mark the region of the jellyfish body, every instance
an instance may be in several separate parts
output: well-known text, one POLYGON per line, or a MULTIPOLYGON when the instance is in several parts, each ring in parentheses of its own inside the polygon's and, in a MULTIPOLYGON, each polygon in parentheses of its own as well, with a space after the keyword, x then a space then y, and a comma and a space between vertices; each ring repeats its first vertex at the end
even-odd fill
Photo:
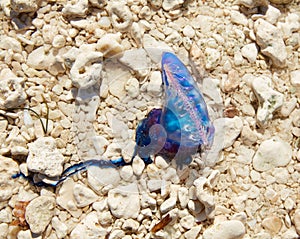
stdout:
POLYGON ((165 52, 162 57, 162 77, 164 86, 165 102, 161 110, 153 109, 139 125, 136 131, 136 143, 139 148, 137 154, 144 159, 151 155, 160 155, 168 159, 175 159, 179 161, 184 161, 197 152, 200 147, 208 148, 213 144, 214 131, 214 127, 209 117, 207 107, 203 97, 195 81, 185 66, 175 54, 169 52, 165 52), (160 125, 160 132, 157 132, 151 136, 149 132, 154 125, 160 125), (153 148, 153 142, 158 142, 160 137, 164 137, 165 142, 163 146, 161 144, 162 138, 158 146, 153 148), (147 151, 149 155, 140 154, 141 151, 147 151))

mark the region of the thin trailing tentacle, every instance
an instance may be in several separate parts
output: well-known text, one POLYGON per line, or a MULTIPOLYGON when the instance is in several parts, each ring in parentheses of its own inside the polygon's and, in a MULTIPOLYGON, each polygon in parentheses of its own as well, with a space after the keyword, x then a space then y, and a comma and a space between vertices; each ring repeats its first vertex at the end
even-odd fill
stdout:
MULTIPOLYGON (((13 175, 12 178, 15 178, 22 177, 26 179, 32 183, 33 185, 40 186, 44 186, 55 187, 66 180, 68 178, 76 173, 86 171, 90 166, 94 166, 104 168, 116 168, 121 167, 127 165, 131 165, 132 161, 131 161, 127 163, 122 157, 119 158, 110 160, 105 160, 93 159, 78 163, 71 166, 64 170, 59 180, 55 181, 52 183, 47 183, 43 181, 35 182, 34 178, 31 176, 27 176, 25 175, 21 172, 13 175)), ((152 159, 148 159, 144 161, 146 165, 152 163, 152 159)))
POLYGON ((42 181, 36 182, 34 180, 32 176, 27 176, 25 175, 21 172, 16 174, 11 177, 14 178, 22 177, 30 181, 33 185, 40 186, 46 186, 55 187, 64 181, 71 176, 79 172, 82 172, 87 170, 89 166, 95 166, 105 168, 115 168, 119 167, 124 166, 131 163, 126 163, 122 157, 119 158, 111 160, 101 160, 93 159, 78 163, 73 165, 69 167, 64 171, 63 172, 60 179, 51 183, 47 183, 42 181))

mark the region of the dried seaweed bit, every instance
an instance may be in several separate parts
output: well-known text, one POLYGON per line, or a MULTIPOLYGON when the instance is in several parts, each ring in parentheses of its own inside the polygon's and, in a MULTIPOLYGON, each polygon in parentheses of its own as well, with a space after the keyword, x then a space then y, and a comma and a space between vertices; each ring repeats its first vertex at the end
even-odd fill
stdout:
POLYGON ((41 119, 40 121, 42 123, 43 129, 45 134, 47 134, 48 129, 49 117, 49 107, 45 98, 43 94, 42 96, 43 100, 46 106, 47 111, 46 116, 46 123, 45 128, 43 123, 41 119))
POLYGON ((158 231, 162 229, 169 224, 172 220, 172 219, 168 213, 167 215, 160 220, 160 222, 155 225, 154 226, 151 230, 152 233, 156 233, 158 231))
POLYGON ((110 233, 109 231, 107 235, 106 233, 105 239, 109 239, 110 233))
POLYGON ((24 228, 28 228, 28 225, 25 218, 25 212, 26 208, 30 201, 17 201, 14 208, 12 212, 13 216, 17 217, 16 218, 16 219, 12 221, 11 225, 15 226, 19 226, 24 228))
POLYGON ((300 149, 300 137, 298 137, 295 142, 294 145, 294 147, 300 149))
POLYGON ((229 118, 234 118, 234 117, 239 115, 239 110, 234 106, 228 106, 223 112, 223 116, 229 118))
MULTIPOLYGON (((7 112, 10 112, 16 110, 27 110, 33 113, 39 120, 42 126, 44 134, 47 134, 48 129, 49 117, 49 107, 46 101, 46 100, 42 94, 42 96, 43 100, 46 106, 47 111, 46 116, 46 123, 44 124, 42 120, 41 115, 39 114, 34 110, 28 107, 17 107, 15 108, 1 109, 7 112)), ((4 115, 0 113, 0 116, 9 117, 8 115, 4 115)))

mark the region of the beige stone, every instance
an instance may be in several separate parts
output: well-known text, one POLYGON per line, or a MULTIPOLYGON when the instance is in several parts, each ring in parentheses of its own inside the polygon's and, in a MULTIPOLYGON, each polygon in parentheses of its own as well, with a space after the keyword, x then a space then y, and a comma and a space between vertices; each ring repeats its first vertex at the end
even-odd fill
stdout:
POLYGON ((110 6, 110 9, 112 24, 116 29, 117 30, 122 32, 127 31, 130 26, 131 26, 132 20, 132 15, 130 9, 122 2, 112 2, 110 6))
POLYGON ((38 8, 38 0, 11 0, 11 6, 15 11, 20 13, 27 12, 33 12, 37 10, 38 8))
POLYGON ((26 220, 29 225, 30 228, 33 233, 40 234, 45 230, 47 226, 50 222, 54 214, 55 203, 55 199, 53 197, 45 196, 39 196, 31 201, 26 208, 26 212, 25 214, 26 220))
POLYGON ((221 87, 222 91, 227 92, 231 92, 233 91, 239 86, 240 80, 238 72, 235 70, 230 70, 228 73, 227 77, 223 78, 221 83, 221 87))
POLYGON ((267 230, 272 233, 276 233, 275 234, 279 233, 279 231, 280 231, 283 224, 281 219, 279 217, 275 216, 271 216, 266 218, 262 221, 262 226, 267 230))
POLYGON ((300 234, 300 209, 297 209, 294 214, 293 218, 293 222, 295 226, 297 233, 300 234))

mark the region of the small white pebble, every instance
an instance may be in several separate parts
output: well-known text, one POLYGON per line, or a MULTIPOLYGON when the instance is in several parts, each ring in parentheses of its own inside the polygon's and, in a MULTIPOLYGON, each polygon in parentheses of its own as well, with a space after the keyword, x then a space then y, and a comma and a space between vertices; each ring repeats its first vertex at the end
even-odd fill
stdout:
POLYGON ((111 25, 111 23, 109 17, 104 16, 102 17, 101 17, 99 21, 98 22, 98 23, 101 28, 108 29, 111 25))
POLYGON ((168 164, 164 158, 160 156, 156 156, 155 159, 155 164, 158 168, 162 169, 166 169, 169 165, 168 164))
POLYGON ((186 216, 182 218, 181 217, 180 224, 181 226, 186 229, 191 229, 193 227, 195 219, 194 218, 192 215, 188 215, 186 216))
POLYGON ((163 213, 163 214, 169 211, 175 207, 176 205, 176 198, 172 197, 166 200, 161 204, 160 209, 161 213, 163 213))
POLYGON ((258 53, 258 51, 255 43, 251 43, 246 45, 241 49, 241 53, 243 57, 247 58, 250 63, 254 63, 256 60, 258 53))
POLYGON ((195 36, 195 30, 189 25, 188 25, 184 27, 183 31, 183 35, 187 37, 192 38, 195 36))
POLYGON ((57 48, 61 48, 65 46, 66 41, 64 36, 60 35, 56 35, 53 39, 52 43, 53 47, 57 48))
POLYGON ((120 171, 120 175, 122 179, 124 179, 126 181, 130 181, 131 177, 132 179, 133 174, 133 170, 131 166, 129 165, 125 165, 127 166, 122 167, 120 171))
POLYGON ((133 172, 135 175, 140 176, 142 174, 145 167, 145 164, 143 160, 138 157, 135 157, 132 163, 133 172))
POLYGON ((57 95, 61 95, 63 91, 63 89, 61 85, 58 84, 56 85, 52 88, 52 92, 53 92, 57 95))

